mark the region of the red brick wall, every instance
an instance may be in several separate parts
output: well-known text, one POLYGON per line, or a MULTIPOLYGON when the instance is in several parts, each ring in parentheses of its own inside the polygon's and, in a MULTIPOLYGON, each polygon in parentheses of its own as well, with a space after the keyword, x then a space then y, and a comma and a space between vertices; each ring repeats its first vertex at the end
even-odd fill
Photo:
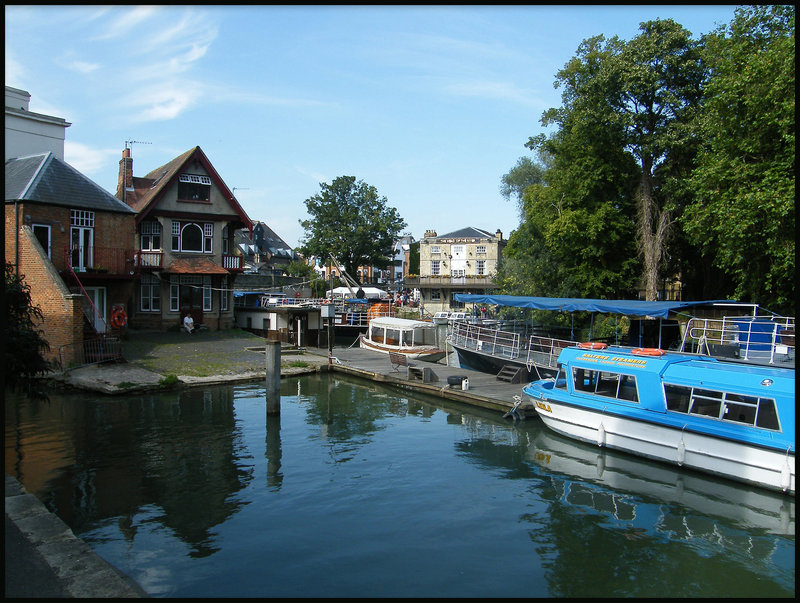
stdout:
POLYGON ((30 288, 32 304, 41 308, 43 319, 36 327, 43 331, 43 336, 50 346, 50 350, 44 356, 51 360, 57 360, 61 346, 81 342, 83 338, 83 315, 80 297, 70 293, 52 264, 48 259, 29 227, 25 226, 19 229, 17 238, 14 229, 14 207, 6 205, 5 254, 6 260, 14 264, 18 257, 18 273, 30 288), (18 255, 15 253, 18 244, 18 255))

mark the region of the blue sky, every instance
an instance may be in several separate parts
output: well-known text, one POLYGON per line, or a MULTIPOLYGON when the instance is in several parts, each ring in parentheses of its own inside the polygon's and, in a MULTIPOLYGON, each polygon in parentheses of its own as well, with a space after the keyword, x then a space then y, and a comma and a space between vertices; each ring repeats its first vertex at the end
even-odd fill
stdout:
POLYGON ((500 179, 523 156, 532 156, 523 143, 543 130, 539 120, 544 110, 561 105, 560 90, 553 87, 556 74, 575 53, 582 40, 600 34, 629 40, 637 35, 640 22, 671 17, 698 37, 732 21, 735 5, 434 7, 122 6, 5 6, 5 84, 31 93, 30 110, 67 119, 65 160, 113 194, 116 188, 119 159, 127 141, 133 140, 134 175, 142 176, 196 145, 201 147, 252 219, 265 222, 293 247, 304 234, 297 221, 306 218, 304 200, 320 192, 320 184, 346 174, 374 186, 408 223, 407 231, 419 240, 429 228, 441 234, 469 226, 510 234, 518 225, 517 208, 499 194, 500 179))

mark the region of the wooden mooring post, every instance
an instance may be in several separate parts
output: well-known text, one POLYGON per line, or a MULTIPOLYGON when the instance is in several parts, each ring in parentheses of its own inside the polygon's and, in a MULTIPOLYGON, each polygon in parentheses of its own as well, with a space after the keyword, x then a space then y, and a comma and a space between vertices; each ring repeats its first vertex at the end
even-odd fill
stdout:
POLYGON ((265 340, 265 368, 266 390, 266 411, 267 415, 280 415, 280 390, 281 368, 281 354, 280 341, 274 340, 265 340))

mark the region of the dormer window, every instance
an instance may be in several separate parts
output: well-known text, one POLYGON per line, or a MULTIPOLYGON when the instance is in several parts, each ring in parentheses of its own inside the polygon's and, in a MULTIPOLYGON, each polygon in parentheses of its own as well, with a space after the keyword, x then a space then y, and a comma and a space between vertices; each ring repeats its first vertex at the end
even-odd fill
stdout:
POLYGON ((210 202, 211 182, 210 177, 202 175, 188 174, 180 174, 178 186, 178 198, 182 200, 206 202, 210 202))

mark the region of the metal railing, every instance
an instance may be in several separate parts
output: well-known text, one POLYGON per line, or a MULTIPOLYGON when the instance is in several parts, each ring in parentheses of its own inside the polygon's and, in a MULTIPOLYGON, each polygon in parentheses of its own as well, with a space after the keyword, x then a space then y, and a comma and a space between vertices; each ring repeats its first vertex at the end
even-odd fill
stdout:
POLYGON ((776 316, 761 317, 737 316, 718 319, 708 319, 692 318, 687 322, 679 350, 685 352, 737 358, 744 360, 773 364, 794 361, 795 353, 795 318, 776 316))
POLYGON ((526 362, 528 369, 535 365, 541 367, 555 368, 561 351, 565 348, 572 347, 579 343, 575 341, 537 336, 530 336, 528 344, 528 350, 526 362))
POLYGON ((482 352, 490 355, 508 359, 515 359, 519 357, 521 351, 520 334, 514 332, 501 330, 467 322, 457 321, 452 324, 450 336, 451 343, 466 348, 482 352))
POLYGON ((107 336, 85 340, 81 342, 64 345, 59 348, 58 360, 63 371, 71 370, 88 365, 111 361, 119 361, 123 360, 120 341, 118 337, 111 337, 107 336))

